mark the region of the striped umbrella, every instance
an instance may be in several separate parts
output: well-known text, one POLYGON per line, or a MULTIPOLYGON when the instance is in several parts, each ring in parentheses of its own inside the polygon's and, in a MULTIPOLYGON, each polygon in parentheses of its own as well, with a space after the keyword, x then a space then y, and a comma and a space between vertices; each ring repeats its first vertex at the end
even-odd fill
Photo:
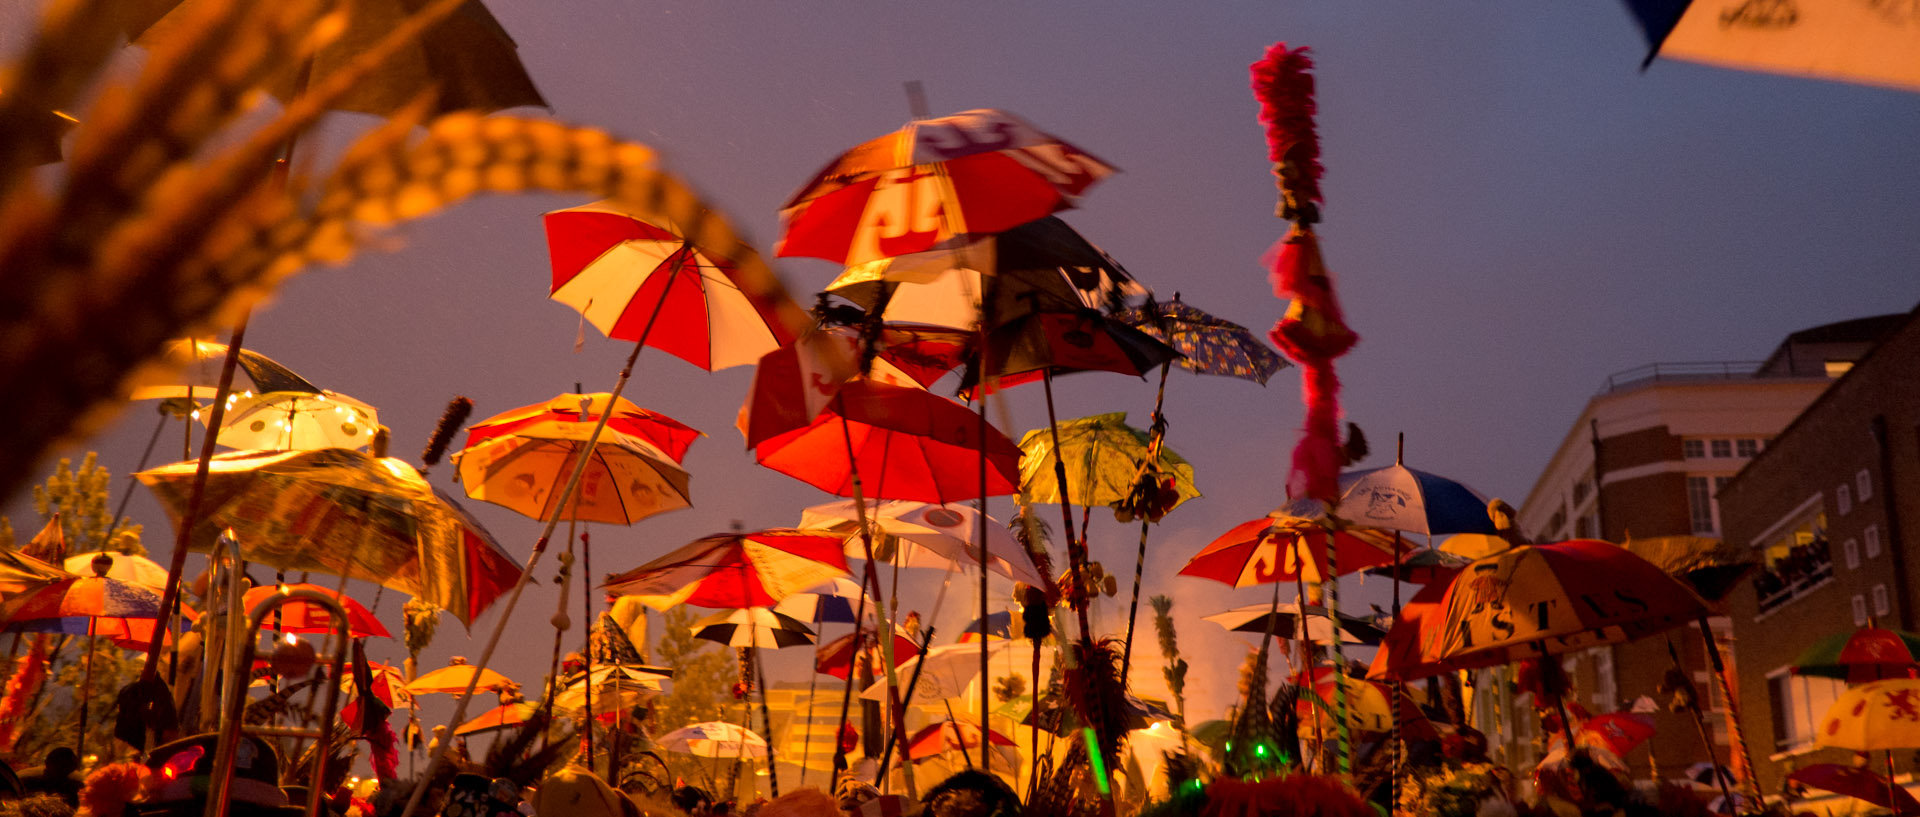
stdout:
POLYGON ((731 532, 706 536, 632 570, 610 577, 604 586, 609 594, 638 596, 642 602, 662 611, 682 603, 705 607, 730 609, 771 606, 791 595, 831 579, 849 575, 839 535, 779 528, 748 532, 731 532))

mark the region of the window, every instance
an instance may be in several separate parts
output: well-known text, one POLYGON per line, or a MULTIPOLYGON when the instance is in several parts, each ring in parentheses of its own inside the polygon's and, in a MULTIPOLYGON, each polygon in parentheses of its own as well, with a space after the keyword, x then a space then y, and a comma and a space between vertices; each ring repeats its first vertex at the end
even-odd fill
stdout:
POLYGON ((1837 679, 1789 674, 1784 668, 1768 678, 1777 751, 1786 751, 1812 746, 1816 724, 1845 689, 1844 683, 1837 679))
POLYGON ((1875 584, 1871 590, 1872 606, 1876 617, 1885 617, 1890 615, 1890 607, 1888 591, 1884 584, 1875 584))
POLYGON ((1857 569, 1860 565, 1860 555, 1857 540, 1849 539, 1843 543, 1843 553, 1846 566, 1850 569, 1857 569))
POLYGON ((1867 624, 1868 620, 1867 606, 1865 598, 1863 595, 1856 594, 1851 597, 1851 604, 1853 616, 1853 621, 1856 626, 1863 626, 1867 624))
POLYGON ((1728 439, 1714 439, 1710 441, 1711 454, 1713 458, 1731 458, 1733 455, 1732 440, 1728 439))
POLYGON ((1846 515, 1852 510, 1852 501, 1851 490, 1849 486, 1844 483, 1837 487, 1835 497, 1836 499, 1837 511, 1840 515, 1846 515))
POLYGON ((1826 538, 1826 516, 1819 508, 1819 496, 1809 500, 1810 508, 1803 515, 1789 518, 1770 539, 1755 544, 1763 554, 1765 566, 1753 579, 1758 596, 1760 612, 1766 613, 1810 591, 1832 578, 1834 568, 1829 544, 1826 538))
POLYGON ((1855 475, 1855 491, 1857 499, 1863 503, 1869 500, 1873 496, 1872 483, 1868 470, 1862 469, 1855 475))
POLYGON ((1869 525, 1864 530, 1862 536, 1865 546, 1865 558, 1874 558, 1881 554, 1881 544, 1879 532, 1877 525, 1869 525))
POLYGON ((1854 365, 1854 361, 1842 360, 1828 360, 1823 363, 1826 376, 1830 378, 1837 378, 1847 373, 1854 365))
POLYGON ((1757 455, 1759 448, 1759 440, 1750 438, 1735 440, 1736 450, 1736 456, 1743 458, 1750 458, 1757 455))
POLYGON ((1713 498, 1709 488, 1709 478, 1700 476, 1688 476, 1686 480, 1686 489, 1691 522, 1692 533, 1710 535, 1715 533, 1713 498))
POLYGON ((1685 439, 1683 442, 1683 457, 1690 459, 1706 458, 1706 444, 1704 440, 1700 439, 1685 439))

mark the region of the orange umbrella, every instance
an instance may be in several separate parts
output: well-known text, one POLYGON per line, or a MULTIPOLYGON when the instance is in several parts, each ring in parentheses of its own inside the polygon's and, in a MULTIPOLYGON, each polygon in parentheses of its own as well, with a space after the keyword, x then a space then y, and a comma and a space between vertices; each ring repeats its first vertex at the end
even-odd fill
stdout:
MULTIPOLYGON (((406 690, 413 694, 449 693, 457 695, 466 691, 476 668, 463 661, 423 674, 407 685, 406 690)), ((479 681, 475 685, 475 691, 496 691, 517 685, 504 675, 489 669, 479 669, 479 681)))
POLYGON ((1372 529, 1353 528, 1331 533, 1313 521, 1281 512, 1275 514, 1242 523, 1214 540, 1191 559, 1178 574, 1215 580, 1237 588, 1301 578, 1314 582, 1329 579, 1326 554, 1329 546, 1336 548, 1335 556, 1342 574, 1393 562, 1394 537, 1372 529))
POLYGON ((980 492, 983 447, 988 495, 1007 495, 1018 491, 1020 450, 1011 440, 989 425, 983 438, 975 414, 960 404, 917 388, 889 385, 863 377, 846 382, 833 402, 806 426, 764 440, 754 449, 758 463, 839 496, 852 496, 855 477, 861 481, 865 499, 893 499, 945 504, 976 498, 980 492))
POLYGON ((637 596, 644 603, 662 610, 684 603, 705 607, 728 609, 772 606, 786 597, 848 573, 840 535, 789 529, 770 529, 758 531, 725 533, 706 536, 637 568, 609 578, 604 587, 611 594, 637 596))
MULTIPOLYGON (((276 594, 290 593, 297 590, 307 590, 335 598, 347 612, 350 635, 355 638, 370 637, 391 638, 391 634, 365 606, 344 594, 310 583, 265 585, 248 590, 243 597, 243 608, 249 610, 276 594)), ((333 631, 331 616, 323 606, 309 602, 296 600, 281 606, 278 611, 280 631, 290 633, 329 633, 333 631)))
MULTIPOLYGON (((504 435, 543 431, 548 438, 573 426, 591 426, 609 405, 609 395, 605 392, 589 394, 563 394, 544 403, 525 406, 497 414, 470 426, 465 449, 504 435)), ((624 398, 616 398, 611 401, 612 415, 608 420, 607 429, 641 439, 655 446, 677 463, 682 461, 691 445, 704 433, 662 413, 643 408, 624 398)), ((578 436, 584 438, 584 428, 578 436)))

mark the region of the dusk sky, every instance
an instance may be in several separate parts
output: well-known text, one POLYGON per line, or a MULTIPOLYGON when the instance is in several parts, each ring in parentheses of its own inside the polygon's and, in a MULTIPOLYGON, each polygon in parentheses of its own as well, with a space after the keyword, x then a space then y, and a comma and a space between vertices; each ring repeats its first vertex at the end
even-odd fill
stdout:
MULTIPOLYGON (((1282 313, 1258 260, 1283 231, 1246 69, 1274 41, 1310 46, 1316 59, 1325 200, 1322 243, 1359 346, 1339 362, 1345 411, 1375 442, 1367 467, 1391 463, 1394 434, 1405 432, 1408 465, 1448 475, 1517 505, 1586 401, 1609 373, 1658 361, 1760 360, 1788 332, 1834 320, 1912 309, 1919 299, 1920 94, 1658 61, 1642 73, 1643 39, 1620 3, 1353 3, 833 3, 490 0, 556 117, 650 145, 766 252, 777 236, 776 206, 836 153, 908 120, 904 81, 922 80, 934 113, 1002 107, 1122 168, 1063 217, 1158 292, 1263 331, 1282 313)), ((399 456, 413 460, 450 396, 471 396, 478 418, 574 390, 607 390, 629 348, 589 330, 585 351, 572 354, 578 313, 545 298, 549 272, 538 214, 588 199, 523 195, 471 202, 400 230, 344 267, 309 270, 256 312, 246 343, 320 384, 378 406, 399 456)), ((1230 698, 1245 639, 1197 617, 1269 596, 1172 574, 1210 538, 1281 503, 1287 456, 1301 419, 1297 372, 1288 370, 1265 386, 1176 372, 1168 390, 1169 445, 1195 464, 1204 497, 1178 509, 1154 532, 1146 592, 1174 595, 1183 645, 1197 666, 1188 696, 1195 720, 1217 717, 1230 698)), ((751 370, 706 373, 664 353, 643 353, 628 397, 708 432, 688 457, 695 507, 623 529, 595 528, 595 572, 624 570, 737 519, 749 527, 794 525, 802 507, 833 498, 755 464, 732 425, 751 370)), ((553 602, 550 563, 523 601, 495 667, 532 686, 546 670, 553 602)), ((1087 373, 1056 383, 1063 418, 1124 409, 1144 428, 1153 402, 1152 383, 1087 373)), ((132 471, 156 419, 151 404, 133 404, 111 430, 73 450, 98 449, 117 476, 132 471)), ((1098 511, 1093 553, 1111 572, 1131 576, 1135 530, 1098 511)), ((340 114, 303 146, 302 169, 323 168, 372 119, 340 114)), ((466 503, 517 556, 528 552, 539 525, 502 508, 466 503)), ((794 297, 807 300, 838 271, 825 261, 775 260, 794 297)), ((0 0, 0 48, 17 51, 38 0, 0 0)), ((161 560, 172 534, 144 488, 130 509, 161 560)), ((1012 437, 1045 422, 1038 386, 1012 390, 1012 437)), ((480 651, 449 617, 422 667, 480 651)), ((1150 628, 1135 681, 1146 695, 1163 694, 1150 628)), ((940 617, 947 634, 977 613, 957 589, 940 617)), ((1124 628, 1125 592, 1100 610, 1106 629, 1124 628)), ((165 439, 154 465, 179 458, 178 428, 165 439)), ((397 641, 372 646, 376 661, 405 657, 397 641)), ((907 575, 930 599, 938 574, 907 575)), ((380 612, 392 626, 401 600, 389 593, 380 612)), ((32 512, 18 497, 8 507, 17 525, 32 512)), ((773 665, 800 680, 798 654, 773 665)), ((1359 595, 1379 601, 1385 582, 1371 582, 1359 595)), ((444 465, 432 478, 458 494, 444 465)))

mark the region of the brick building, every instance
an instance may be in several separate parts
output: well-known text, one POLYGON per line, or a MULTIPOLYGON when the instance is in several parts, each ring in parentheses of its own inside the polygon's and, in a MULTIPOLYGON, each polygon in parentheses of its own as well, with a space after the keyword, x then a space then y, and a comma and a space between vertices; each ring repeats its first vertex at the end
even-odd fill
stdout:
MULTIPOLYGON (((1653 364, 1612 375, 1576 418, 1519 509, 1518 525, 1534 542, 1596 537, 1610 541, 1676 535, 1720 537, 1724 519, 1713 495, 1811 403, 1900 316, 1883 316, 1815 327, 1788 335, 1764 362, 1653 364)), ((1725 764, 1731 756, 1725 702, 1711 683, 1704 643, 1695 624, 1663 638, 1569 654, 1562 660, 1573 679, 1579 703, 1594 714, 1630 708, 1643 696, 1662 705, 1657 689, 1671 665, 1669 642, 1715 710, 1709 724, 1717 758, 1725 764)), ((1692 720, 1659 707, 1655 737, 1625 758, 1638 778, 1649 777, 1657 761, 1661 777, 1672 778, 1708 757, 1692 720)), ((1497 694, 1500 685, 1491 678, 1484 686, 1497 691, 1481 710, 1483 721, 1499 724, 1509 767, 1528 770, 1539 755, 1531 698, 1497 694)), ((1726 617, 1711 620, 1726 658, 1737 635, 1726 617)))
POLYGON ((1813 749, 1812 729, 1843 685, 1839 682, 1791 675, 1787 669, 1799 653, 1820 637, 1853 629, 1872 618, 1887 626, 1911 630, 1919 617, 1913 607, 1916 560, 1910 550, 1920 539, 1920 407, 1920 311, 1894 317, 1894 331, 1854 364, 1718 493, 1727 542, 1759 551, 1768 568, 1729 598, 1729 616, 1739 645, 1742 721, 1764 792, 1777 792, 1786 771, 1808 763, 1850 760, 1852 753, 1813 749))

